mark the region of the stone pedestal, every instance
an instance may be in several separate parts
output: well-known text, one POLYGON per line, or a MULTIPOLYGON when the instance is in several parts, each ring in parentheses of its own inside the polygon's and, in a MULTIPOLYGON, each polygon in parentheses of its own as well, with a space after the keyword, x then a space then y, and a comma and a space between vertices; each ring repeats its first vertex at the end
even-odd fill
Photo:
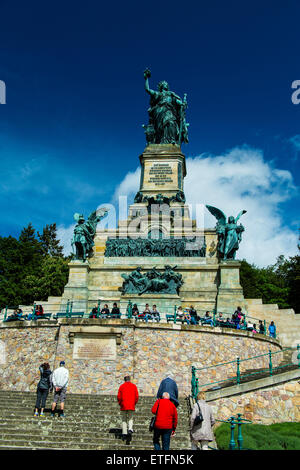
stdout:
POLYGON ((60 311, 66 311, 67 302, 70 300, 73 304, 72 309, 75 313, 75 311, 82 311, 86 312, 88 305, 88 276, 90 269, 88 261, 82 262, 84 261, 74 260, 69 263, 69 279, 67 284, 66 284, 62 298, 60 311))
POLYGON ((240 305, 245 313, 246 309, 245 301, 242 288, 240 284, 240 275, 239 277, 240 262, 234 260, 232 261, 224 261, 220 262, 219 267, 219 281, 216 307, 218 312, 222 312, 224 316, 231 316, 236 309, 240 305))
POLYGON ((140 191, 145 195, 152 196, 161 193, 169 197, 175 196, 178 191, 183 191, 183 180, 186 175, 185 155, 183 155, 180 146, 169 144, 148 145, 140 157, 141 169, 140 191))

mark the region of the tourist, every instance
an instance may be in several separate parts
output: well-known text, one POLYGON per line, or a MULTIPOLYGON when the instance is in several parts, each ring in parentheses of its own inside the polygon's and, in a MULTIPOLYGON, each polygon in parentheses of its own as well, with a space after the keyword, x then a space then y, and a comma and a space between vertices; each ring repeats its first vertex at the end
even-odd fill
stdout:
POLYGON ((197 312, 191 304, 189 312, 191 319, 191 324, 193 325, 197 325, 198 323, 198 319, 197 312))
POLYGON ((13 313, 11 315, 7 316, 6 321, 7 322, 12 321, 21 320, 18 315, 17 313, 17 309, 15 309, 13 313))
POLYGON ((97 318, 98 312, 98 304, 96 304, 95 307, 94 306, 89 316, 89 318, 97 318))
POLYGON ((192 446, 192 450, 199 450, 198 443, 201 450, 208 450, 208 443, 214 440, 214 435, 211 427, 215 424, 215 421, 212 414, 212 410, 211 406, 206 403, 205 398, 205 392, 202 391, 198 393, 196 402, 193 408, 190 418, 191 436, 192 446), (195 419, 199 414, 199 407, 203 418, 203 421, 199 424, 194 424, 195 419))
POLYGON ((236 322, 235 322, 237 325, 237 318, 238 320, 238 324, 240 324, 243 316, 244 317, 246 316, 242 313, 242 309, 239 305, 234 313, 235 319, 236 317, 236 322))
POLYGON ((189 311, 184 311, 184 320, 188 325, 191 324, 191 317, 189 311))
POLYGON ((252 332, 255 333, 257 333, 257 329, 256 324, 253 324, 253 328, 252 332))
POLYGON ((220 323, 224 323, 225 321, 224 317, 223 316, 222 312, 219 312, 218 319, 218 320, 220 323))
POLYGON ((37 305, 35 313, 36 316, 43 316, 44 312, 42 305, 37 305))
POLYGON ((236 311, 232 316, 232 322, 234 323, 234 327, 237 329, 241 328, 240 327, 240 319, 236 311))
POLYGON ((164 392, 168 392, 170 396, 170 399, 174 404, 177 408, 179 406, 178 395, 178 388, 176 383, 171 372, 167 372, 165 379, 162 380, 159 387, 157 394, 157 399, 162 398, 164 392))
POLYGON ((52 375, 52 382, 54 390, 54 399, 53 399, 51 415, 53 417, 56 406, 58 401, 60 401, 61 417, 65 417, 64 410, 64 405, 69 378, 69 371, 65 367, 65 362, 61 360, 59 368, 55 369, 52 375))
MULTIPOLYGON (((110 313, 108 306, 108 304, 104 304, 103 308, 102 308, 100 313, 101 315, 101 317, 106 318, 107 318, 107 317, 110 313)), ((118 304, 113 304, 116 305, 118 304)))
POLYGON ((118 391, 117 398, 119 404, 122 417, 122 438, 124 439, 133 433, 133 414, 135 410, 135 405, 137 404, 139 396, 137 386, 130 381, 130 376, 124 376, 124 383, 120 386, 118 391))
POLYGON ((44 410, 49 390, 51 385, 50 380, 51 371, 48 363, 43 363, 39 368, 40 375, 40 379, 37 386, 37 396, 34 416, 37 417, 39 416, 38 410, 40 409, 40 416, 44 418, 44 410))
POLYGON ((151 313, 152 319, 158 322, 160 321, 160 314, 158 310, 157 309, 156 305, 153 305, 151 313))
POLYGON ((275 338, 276 338, 276 327, 273 320, 272 322, 271 320, 271 324, 270 324, 268 329, 269 331, 269 336, 275 338))
POLYGON ((113 307, 111 311, 111 316, 114 318, 120 318, 121 314, 119 308, 117 307, 117 303, 113 303, 113 307))
POLYGON ((184 318, 184 314, 183 310, 181 306, 179 306, 176 313, 176 317, 178 320, 182 320, 183 322, 184 318))
POLYGON ((160 441, 160 436, 162 439, 162 450, 169 450, 170 446, 170 438, 175 434, 176 426, 177 428, 178 417, 176 408, 170 399, 170 396, 168 392, 164 392, 161 398, 157 400, 152 408, 152 413, 156 415, 154 427, 154 433, 153 438, 154 450, 161 450, 160 441))
POLYGON ((251 321, 248 321, 246 325, 246 329, 249 331, 253 331, 253 325, 251 321))
POLYGON ((265 334, 265 328, 263 323, 262 320, 259 320, 259 334, 265 334))
POLYGON ((145 306, 145 308, 143 312, 143 316, 142 318, 147 322, 149 321, 147 320, 152 320, 152 317, 150 308, 148 303, 146 303, 145 306))
POLYGON ((204 319, 204 325, 210 324, 209 325, 213 326, 213 320, 210 314, 210 311, 206 311, 204 319))
POLYGON ((137 318, 139 314, 139 310, 138 309, 137 304, 134 304, 132 308, 132 315, 136 318, 137 318))

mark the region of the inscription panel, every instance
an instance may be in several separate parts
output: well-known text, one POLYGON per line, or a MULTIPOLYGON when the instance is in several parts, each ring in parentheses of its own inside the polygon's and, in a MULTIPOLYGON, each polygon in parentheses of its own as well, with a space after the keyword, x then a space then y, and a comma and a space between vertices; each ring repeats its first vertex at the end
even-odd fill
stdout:
POLYGON ((145 162, 144 175, 144 180, 143 189, 160 189, 178 189, 178 162, 145 162))
POLYGON ((73 355, 73 359, 100 360, 112 361, 116 360, 117 355, 116 344, 116 337, 91 337, 75 336, 74 340, 73 355))

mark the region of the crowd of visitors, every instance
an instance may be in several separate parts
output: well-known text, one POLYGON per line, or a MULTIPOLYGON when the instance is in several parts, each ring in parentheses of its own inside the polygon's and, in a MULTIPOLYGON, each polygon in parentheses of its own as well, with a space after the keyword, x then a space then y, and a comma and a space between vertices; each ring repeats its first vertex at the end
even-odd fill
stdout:
MULTIPOLYGON (((178 415, 177 410, 179 403, 178 387, 171 373, 169 371, 161 382, 157 391, 156 400, 151 409, 151 412, 153 416, 149 425, 149 431, 153 432, 153 442, 154 450, 170 450, 171 437, 175 435, 178 422, 178 415)), ((49 392, 54 392, 53 400, 51 408, 51 417, 54 417, 57 404, 60 401, 60 413, 57 415, 61 418, 65 418, 64 407, 69 379, 69 371, 65 366, 65 362, 61 361, 58 367, 52 373, 48 362, 44 363, 39 367, 40 379, 37 385, 37 394, 34 415, 34 417, 44 417, 45 405, 49 392)), ((191 414, 190 419, 190 434, 192 446, 192 450, 199 449, 207 450, 209 442, 214 440, 212 429, 214 423, 211 408, 205 401, 205 396, 204 392, 200 392, 191 414)), ((120 385, 117 395, 117 399, 120 407, 122 430, 121 438, 127 442, 131 440, 134 432, 134 413, 139 399, 139 395, 137 387, 131 380, 130 375, 124 376, 124 383, 120 385)))
MULTIPOLYGON (((247 315, 247 319, 240 306, 238 306, 234 313, 230 316, 224 316, 223 311, 213 315, 210 311, 206 311, 204 315, 200 316, 192 304, 189 308, 178 307, 175 314, 166 314, 167 321, 172 320, 191 325, 212 326, 218 326, 226 328, 232 328, 250 331, 253 333, 266 334, 268 332, 270 337, 276 338, 276 327, 273 320, 267 329, 262 320, 258 320, 258 324, 253 322, 251 317, 247 315)), ((152 305, 152 309, 147 302, 144 308, 140 309, 136 303, 131 308, 131 317, 137 321, 154 322, 160 322, 162 317, 156 305, 152 305)), ((111 310, 106 302, 100 310, 99 304, 94 306, 88 318, 99 318, 103 319, 112 318, 121 318, 121 311, 115 301, 111 310)), ((8 316, 5 321, 30 320, 46 317, 42 305, 37 305, 30 315, 23 315, 22 309, 19 308, 14 310, 13 314, 8 316)))
MULTIPOLYGON (((154 450, 170 450, 171 437, 175 435, 178 422, 178 418, 177 407, 179 406, 178 395, 178 387, 171 373, 167 373, 166 377, 162 380, 158 389, 155 402, 151 409, 153 415, 149 427, 149 431, 153 432, 153 442, 154 450)), ((205 401, 205 392, 200 392, 190 417, 190 433, 192 450, 200 449, 204 450, 208 450, 208 443, 214 440, 212 428, 215 423, 212 413, 212 409, 205 401)), ((135 408, 139 397, 136 385, 131 382, 129 376, 124 376, 124 382, 119 388, 117 398, 120 406, 122 422, 122 439, 128 440, 128 435, 131 439, 133 432, 133 419, 135 408)))

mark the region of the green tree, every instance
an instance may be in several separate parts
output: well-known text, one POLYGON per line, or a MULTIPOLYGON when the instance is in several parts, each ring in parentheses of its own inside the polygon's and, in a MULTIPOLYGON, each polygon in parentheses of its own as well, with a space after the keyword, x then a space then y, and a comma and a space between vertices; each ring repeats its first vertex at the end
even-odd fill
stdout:
POLYGON ((35 300, 47 300, 48 296, 57 296, 61 295, 68 278, 68 263, 69 259, 63 256, 62 248, 56 234, 56 224, 47 225, 43 230, 42 234, 38 234, 38 239, 36 236, 35 230, 30 222, 29 226, 23 228, 18 239, 11 237, 0 237, 0 309, 7 305, 13 307, 21 304, 31 305, 35 300))
POLYGON ((42 235, 38 232, 38 237, 40 242, 42 246, 43 254, 52 256, 57 257, 63 257, 63 248, 60 244, 60 242, 57 238, 57 230, 56 225, 54 222, 53 224, 47 225, 43 229, 42 235))

